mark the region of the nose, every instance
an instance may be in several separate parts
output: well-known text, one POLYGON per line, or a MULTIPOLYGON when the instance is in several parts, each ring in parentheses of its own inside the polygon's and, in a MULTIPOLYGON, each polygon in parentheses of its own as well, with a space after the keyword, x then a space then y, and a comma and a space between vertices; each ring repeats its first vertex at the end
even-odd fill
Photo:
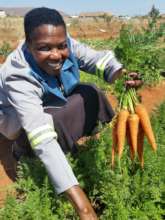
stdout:
POLYGON ((62 56, 59 49, 57 48, 53 48, 50 52, 50 56, 49 54, 50 59, 57 59, 58 60, 62 58, 62 56))

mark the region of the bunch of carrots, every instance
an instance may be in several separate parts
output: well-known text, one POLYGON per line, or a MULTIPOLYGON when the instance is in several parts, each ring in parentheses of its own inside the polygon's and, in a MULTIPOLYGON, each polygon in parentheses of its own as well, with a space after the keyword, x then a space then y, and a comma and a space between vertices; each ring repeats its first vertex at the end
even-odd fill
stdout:
POLYGON ((118 156, 119 161, 121 159, 126 139, 129 146, 130 157, 132 161, 135 159, 137 153, 142 169, 144 166, 143 150, 144 146, 144 137, 146 136, 154 152, 156 151, 157 147, 149 116, 143 104, 140 103, 137 96, 135 88, 131 88, 126 90, 122 96, 120 101, 119 110, 113 124, 112 133, 112 168, 114 167, 115 163, 115 156, 118 156))

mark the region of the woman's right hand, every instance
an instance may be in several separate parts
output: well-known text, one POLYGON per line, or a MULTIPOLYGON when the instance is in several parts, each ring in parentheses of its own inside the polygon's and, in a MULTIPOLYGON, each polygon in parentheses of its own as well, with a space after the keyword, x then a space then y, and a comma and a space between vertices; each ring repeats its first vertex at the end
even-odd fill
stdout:
POLYGON ((129 74, 128 72, 128 76, 131 78, 125 82, 126 87, 132 88, 130 87, 138 88, 143 85, 143 82, 140 78, 138 73, 134 72, 130 72, 129 74))
POLYGON ((73 186, 65 192, 67 196, 76 210, 80 218, 80 220, 98 220, 97 216, 90 202, 87 197, 83 191, 80 187, 81 186, 73 186))

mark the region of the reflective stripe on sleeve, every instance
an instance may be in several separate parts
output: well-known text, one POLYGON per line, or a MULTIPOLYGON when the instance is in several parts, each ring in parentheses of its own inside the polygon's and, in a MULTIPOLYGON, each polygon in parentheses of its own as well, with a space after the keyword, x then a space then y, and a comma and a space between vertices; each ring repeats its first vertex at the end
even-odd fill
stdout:
POLYGON ((113 52, 109 51, 111 52, 108 52, 105 56, 98 60, 98 62, 96 64, 96 74, 99 78, 100 77, 104 78, 104 72, 106 64, 111 60, 114 56, 113 52))
POLYGON ((45 125, 44 125, 35 129, 31 132, 28 134, 28 138, 32 147, 33 148, 34 148, 43 141, 48 138, 53 138, 55 137, 56 139, 57 135, 56 132, 55 132, 53 127, 48 124, 47 124, 45 125))

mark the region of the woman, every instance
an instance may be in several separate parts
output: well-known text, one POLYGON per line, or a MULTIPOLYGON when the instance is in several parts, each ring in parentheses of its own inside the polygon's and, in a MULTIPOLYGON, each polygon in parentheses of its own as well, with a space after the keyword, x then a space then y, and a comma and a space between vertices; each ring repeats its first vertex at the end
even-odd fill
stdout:
MULTIPOLYGON (((93 74, 97 74, 108 82, 113 83, 115 79, 121 75, 122 66, 116 59, 111 51, 105 51, 97 52, 77 42, 67 35, 66 26, 60 14, 56 10, 45 8, 36 8, 27 13, 24 20, 25 38, 25 42, 21 43, 16 50, 10 54, 0 70, 0 91, 1 95, 0 100, 1 111, 0 118, 0 133, 11 140, 17 139, 17 143, 20 143, 20 139, 27 135, 28 140, 35 153, 43 162, 51 178, 56 191, 59 194, 65 192, 71 202, 75 208, 81 220, 88 220, 97 219, 97 216, 84 192, 80 187, 76 178, 63 152, 72 151, 76 150, 75 143, 80 137, 90 134, 100 120, 103 123, 110 122, 114 114, 110 105, 101 91, 93 85, 87 84, 81 84, 79 81, 79 69, 93 74)), ((135 81, 131 81, 127 84, 135 84, 135 81)))

